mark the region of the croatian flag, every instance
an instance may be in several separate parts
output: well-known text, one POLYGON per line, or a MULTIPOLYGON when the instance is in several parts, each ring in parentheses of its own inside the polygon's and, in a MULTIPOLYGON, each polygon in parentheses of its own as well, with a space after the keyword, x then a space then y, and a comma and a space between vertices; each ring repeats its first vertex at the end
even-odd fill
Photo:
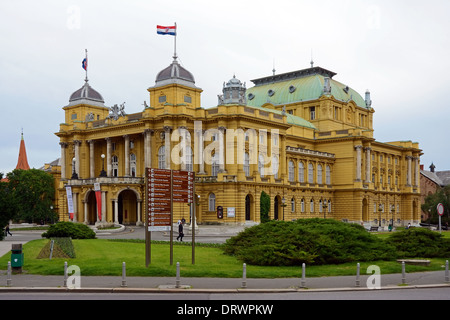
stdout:
POLYGON ((83 69, 86 70, 87 70, 87 58, 85 58, 84 60, 83 58, 82 65, 83 69))
POLYGON ((176 36, 176 26, 163 26, 157 25, 157 34, 164 35, 171 35, 176 36))

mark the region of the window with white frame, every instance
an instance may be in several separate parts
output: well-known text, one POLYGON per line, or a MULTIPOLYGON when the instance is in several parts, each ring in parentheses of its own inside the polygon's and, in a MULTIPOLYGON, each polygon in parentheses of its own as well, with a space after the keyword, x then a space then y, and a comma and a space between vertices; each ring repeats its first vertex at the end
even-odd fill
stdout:
POLYGON ((216 198, 214 193, 210 193, 212 194, 209 194, 208 201, 208 210, 211 211, 215 211, 216 203, 216 198))
POLYGON ((161 169, 166 169, 166 164, 165 157, 166 159, 165 150, 165 146, 161 146, 158 151, 158 168, 161 169))
POLYGON ((322 184, 323 182, 322 166, 323 165, 319 164, 317 166, 317 182, 318 184, 322 184))
POLYGON ((278 179, 279 177, 278 173, 279 171, 279 162, 278 155, 273 155, 272 158, 272 164, 271 162, 272 168, 272 174, 273 174, 275 179, 278 179))
POLYGON ((291 160, 290 159, 288 166, 288 178, 290 182, 293 182, 295 178, 293 177, 295 177, 294 166, 294 162, 291 160))
POLYGON ((186 160, 185 166, 185 170, 188 171, 194 171, 193 168, 193 154, 192 149, 190 146, 186 146, 186 153, 185 162, 186 160))
POLYGON ((304 166, 303 162, 300 161, 298 165, 298 179, 300 183, 304 183, 305 182, 304 175, 304 166))
POLYGON ((215 153, 212 158, 211 167, 211 174, 212 176, 216 176, 218 175, 219 167, 219 154, 217 153, 215 153))
POLYGON ((250 164, 249 155, 246 151, 244 154, 244 167, 243 165, 244 172, 246 177, 249 177, 250 175, 250 164))
POLYGON ((312 163, 309 163, 308 166, 308 183, 314 183, 314 167, 312 163))
POLYGON ((130 173, 131 177, 136 177, 136 155, 133 153, 131 153, 130 156, 130 173))
POLYGON ((261 154, 259 154, 258 159, 258 172, 259 170, 260 177, 264 177, 264 156, 261 154))
POLYGON ((291 212, 294 213, 295 211, 295 201, 294 196, 291 200, 291 212))
POLYGON ((118 162, 118 158, 115 154, 112 158, 112 176, 114 177, 118 177, 118 166, 119 168, 118 162))
POLYGON ((331 169, 329 165, 327 165, 326 168, 326 184, 329 185, 331 184, 331 169))

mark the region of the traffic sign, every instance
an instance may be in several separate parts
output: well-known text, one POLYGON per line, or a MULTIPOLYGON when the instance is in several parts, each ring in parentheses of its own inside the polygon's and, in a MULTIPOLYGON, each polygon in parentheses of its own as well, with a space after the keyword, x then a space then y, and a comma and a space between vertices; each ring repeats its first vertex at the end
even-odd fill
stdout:
POLYGON ((439 215, 439 216, 443 216, 444 212, 444 207, 442 203, 439 203, 437 206, 437 211, 439 215))

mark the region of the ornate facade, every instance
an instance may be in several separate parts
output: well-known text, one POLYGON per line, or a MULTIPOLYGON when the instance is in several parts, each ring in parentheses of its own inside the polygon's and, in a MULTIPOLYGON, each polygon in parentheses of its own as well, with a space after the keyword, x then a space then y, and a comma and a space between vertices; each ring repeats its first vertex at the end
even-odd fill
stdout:
MULTIPOLYGON (((196 86, 193 75, 179 64, 176 59, 156 76, 155 84, 149 88, 150 103, 140 112, 127 115, 123 105, 109 108, 104 105, 103 97, 86 82, 83 87, 72 94, 68 105, 64 107, 65 119, 56 135, 60 138, 61 156, 59 174, 55 173, 57 193, 56 207, 62 220, 68 220, 67 198, 63 188, 72 186, 75 220, 91 224, 106 223, 140 224, 145 221, 144 173, 146 167, 195 171, 195 210, 197 223, 243 223, 260 221, 260 201, 262 190, 271 198, 270 219, 290 220, 314 217, 329 218, 368 224, 386 226, 392 219, 396 225, 420 222, 419 166, 421 151, 417 143, 406 141, 384 143, 376 141, 373 136, 373 110, 368 91, 365 98, 349 87, 333 79, 336 73, 317 67, 252 80, 254 86, 248 89, 235 76, 224 85, 216 107, 201 108, 201 88, 196 86), (101 222, 97 213, 94 183, 100 183, 102 203, 101 222), (217 207, 223 207, 223 218, 218 218, 217 207)), ((189 223, 191 208, 185 204, 174 204, 174 221, 184 218, 189 223)))

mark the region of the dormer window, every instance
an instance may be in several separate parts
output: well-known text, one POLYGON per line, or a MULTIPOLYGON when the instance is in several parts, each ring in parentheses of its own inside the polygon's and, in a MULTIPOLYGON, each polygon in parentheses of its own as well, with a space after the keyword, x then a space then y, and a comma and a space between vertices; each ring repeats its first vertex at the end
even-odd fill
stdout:
POLYGON ((268 91, 268 94, 271 98, 275 93, 275 91, 271 89, 268 91))

